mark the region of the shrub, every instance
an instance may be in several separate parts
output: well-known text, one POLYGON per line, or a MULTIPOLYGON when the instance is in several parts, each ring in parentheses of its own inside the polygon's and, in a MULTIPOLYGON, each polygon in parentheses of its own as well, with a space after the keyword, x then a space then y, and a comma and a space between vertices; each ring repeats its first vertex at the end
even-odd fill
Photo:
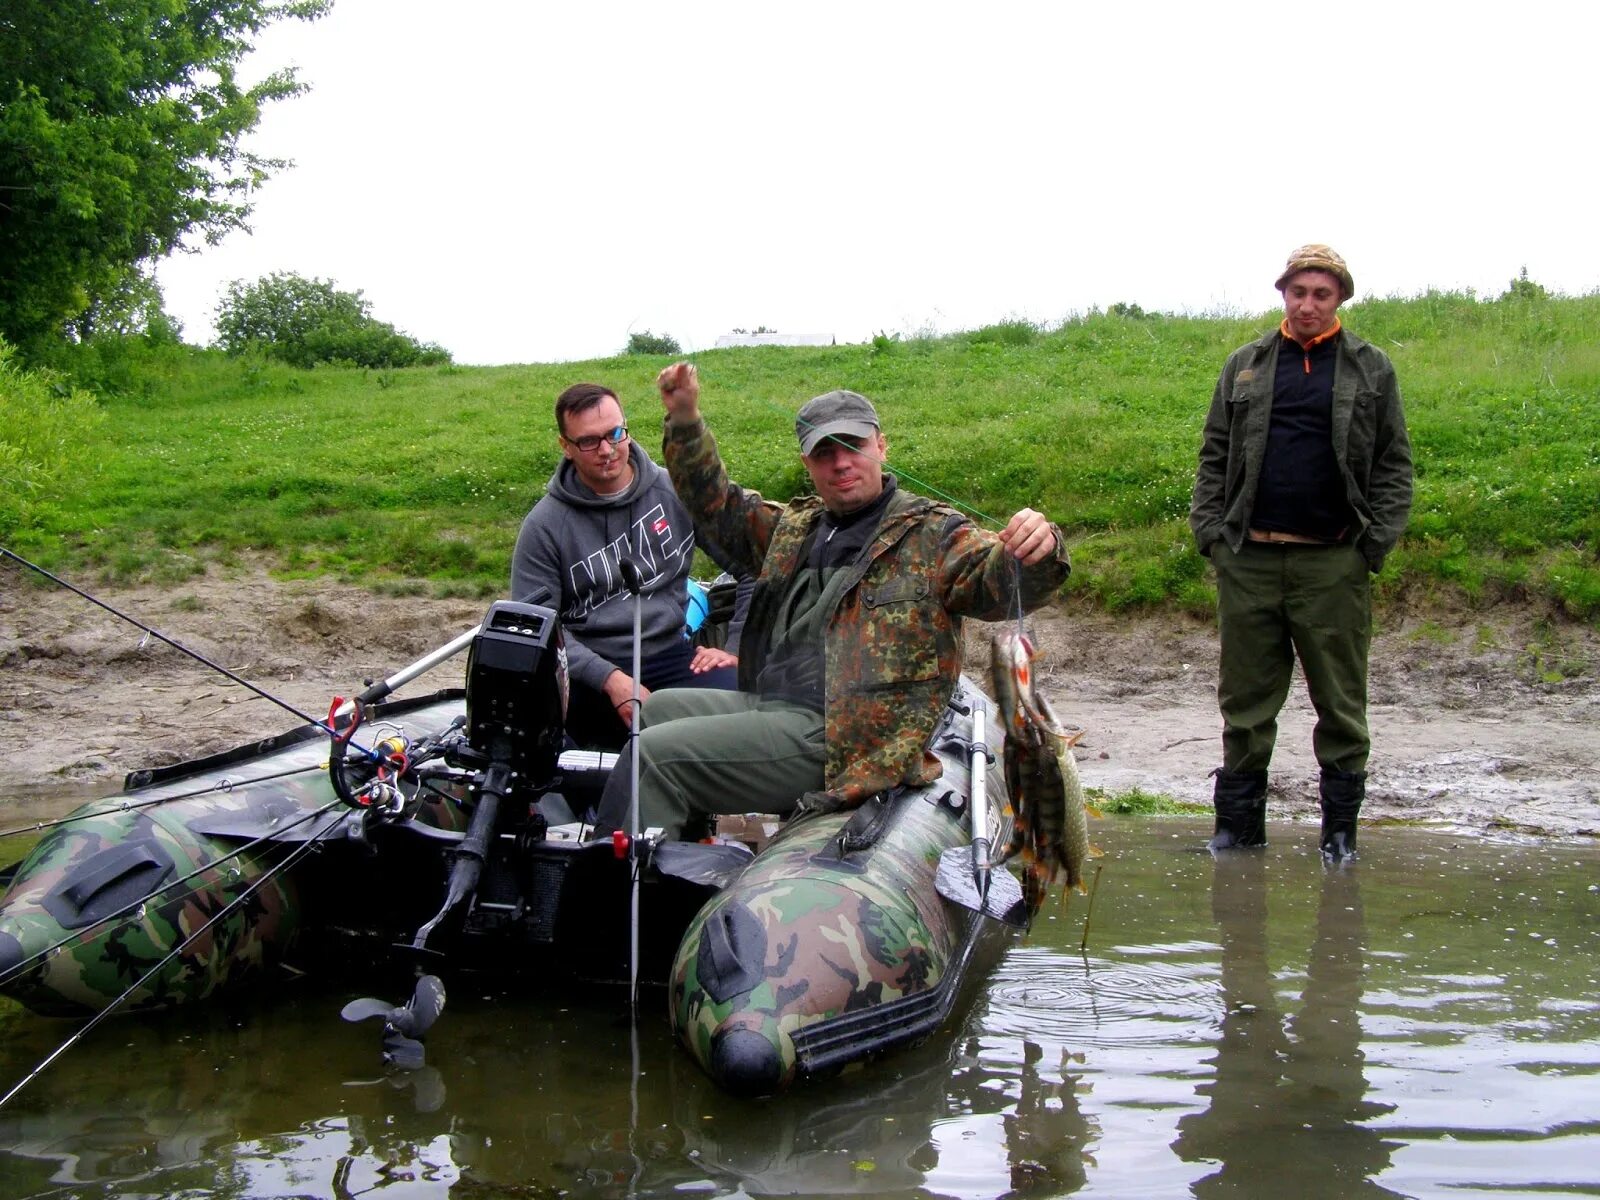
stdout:
POLYGON ((1021 319, 1012 319, 978 328, 969 335, 970 342, 974 344, 994 344, 1006 346, 1028 346, 1038 340, 1041 331, 1037 325, 1029 321, 1021 319))
POLYGON ((231 356, 256 351, 299 368, 324 363, 382 369, 449 363, 451 355, 435 343, 423 343, 370 316, 370 305, 359 292, 340 291, 329 281, 284 272, 269 275, 249 284, 236 280, 230 283, 217 311, 218 344, 231 356))
POLYGON ((0 425, 0 539, 6 539, 20 529, 34 525, 55 495, 74 486, 76 473, 82 468, 81 451, 89 433, 104 417, 91 395, 64 385, 50 371, 25 371, 15 362, 13 349, 0 339, 0 410, 6 414, 0 425))
POLYGON ((677 355, 683 353, 679 344, 671 335, 654 335, 647 330, 630 334, 625 351, 627 355, 677 355))
POLYGON ((1498 298, 1502 300, 1544 301, 1551 298, 1551 294, 1544 286, 1529 278, 1527 267, 1523 265, 1518 276, 1509 282, 1507 290, 1498 298))

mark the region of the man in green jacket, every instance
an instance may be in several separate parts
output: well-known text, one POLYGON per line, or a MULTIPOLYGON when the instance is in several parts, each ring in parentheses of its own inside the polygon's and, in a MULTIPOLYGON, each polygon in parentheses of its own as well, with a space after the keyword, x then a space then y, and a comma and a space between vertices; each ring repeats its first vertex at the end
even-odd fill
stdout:
MULTIPOLYGON (((662 371, 658 381, 666 411, 664 458, 675 488, 701 533, 715 541, 737 567, 758 576, 741 642, 738 693, 657 691, 644 706, 639 744, 641 823, 677 838, 715 814, 849 808, 888 788, 932 782, 941 769, 928 744, 960 674, 960 618, 1000 619, 1050 600, 1071 570, 1060 530, 1032 508, 1019 510, 998 535, 978 528, 958 511, 905 491, 884 468, 888 445, 871 402, 853 391, 832 391, 807 402, 795 422, 800 452, 816 493, 781 505, 730 482, 701 413, 695 367, 681 362, 662 371)), ((620 764, 609 781, 599 812, 601 827, 622 828, 627 814, 628 771, 620 764)))
POLYGON ((1211 559, 1217 575, 1220 645, 1218 696, 1223 722, 1223 765, 1215 773, 1212 851, 1263 844, 1267 770, 1297 655, 1317 717, 1312 743, 1321 769, 1322 851, 1334 863, 1353 856, 1370 746, 1367 722, 1367 673, 1371 623, 1370 581, 1405 528, 1412 496, 1412 462, 1398 384, 1387 355, 1343 329, 1336 311, 1355 291, 1345 260, 1326 245, 1310 244, 1294 250, 1277 282, 1286 314, 1278 330, 1233 352, 1222 370, 1205 424, 1189 519, 1198 549, 1211 559))

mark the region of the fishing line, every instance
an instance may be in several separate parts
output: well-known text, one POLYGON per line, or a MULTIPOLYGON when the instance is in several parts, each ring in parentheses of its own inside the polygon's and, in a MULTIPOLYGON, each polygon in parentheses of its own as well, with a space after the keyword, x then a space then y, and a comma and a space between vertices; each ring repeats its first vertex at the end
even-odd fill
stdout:
POLYGON ((141 897, 73 932, 52 945, 44 948, 0 973, 0 986, 4 986, 40 961, 71 943, 97 937, 106 932, 110 923, 145 905, 158 896, 266 843, 280 842, 283 833, 316 818, 341 805, 342 801, 336 800, 299 818, 273 833, 256 838, 170 882, 164 884, 141 897))
MULTIPOLYGON (((4 547, 0 545, 0 558, 9 558, 83 598, 217 672, 237 684, 275 704, 306 722, 319 728, 335 739, 339 736, 331 725, 302 711, 294 706, 246 680, 237 674, 142 622, 4 547)), ((371 760, 378 759, 376 752, 359 746, 355 747, 371 760)))
POLYGON ((1014 572, 1014 606, 1018 638, 1025 638, 1026 634, 1024 621, 1025 615, 1022 598, 1023 592, 1023 582, 1021 561, 1013 556, 1012 561, 1014 572))
POLYGON ((110 1014, 168 963, 196 940, 247 900, 258 890, 312 850, 321 839, 338 827, 336 823, 299 846, 279 864, 271 869, 170 951, 147 972, 39 1063, 30 1073, 0 1097, 0 1108, 4 1108, 23 1088, 110 1014))
POLYGON ((65 817, 0 831, 0 839, 22 834, 40 831, 98 817, 136 811, 179 800, 190 799, 216 792, 226 792, 247 787, 254 784, 325 769, 319 765, 310 765, 238 781, 223 779, 208 787, 189 792, 181 792, 137 802, 122 801, 109 807, 88 812, 76 812, 65 817))

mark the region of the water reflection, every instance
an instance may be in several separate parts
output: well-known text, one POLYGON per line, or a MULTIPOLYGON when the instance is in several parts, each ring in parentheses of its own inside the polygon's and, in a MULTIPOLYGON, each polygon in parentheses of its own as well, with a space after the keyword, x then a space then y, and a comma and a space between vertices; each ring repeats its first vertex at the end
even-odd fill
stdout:
POLYGON ((674 1078, 676 1125, 685 1131, 689 1153, 707 1169, 707 1182, 751 1196, 934 1195, 948 1197, 1059 1195, 1084 1185, 1086 1150, 1097 1135, 1096 1125, 1079 1111, 1079 1077, 1058 1072, 1041 1045, 1025 1041, 998 1055, 982 1038, 966 1037, 953 1044, 934 1044, 758 1106, 720 1095, 685 1063, 693 1078, 674 1078))
MULTIPOLYGON (((1087 1166, 1095 1162, 1087 1149, 1099 1130, 1081 1114, 1078 1095, 1089 1087, 1082 1074, 1070 1074, 1068 1059, 1062 1059, 1059 1083, 1050 1083, 1038 1069, 1045 1053, 1035 1042, 1024 1043, 1020 1093, 1013 1111, 1003 1118, 1011 1191, 1006 1195, 1059 1195, 1078 1191, 1087 1181, 1087 1166)), ((1081 1065, 1083 1054, 1076 1055, 1081 1065)))
MULTIPOLYGON (((1180 1118, 1174 1150, 1184 1161, 1217 1162, 1219 1170, 1193 1183, 1194 1195, 1266 1194, 1349 1197, 1398 1195, 1372 1181, 1387 1169, 1394 1145, 1363 1124, 1396 1106, 1368 1101, 1360 1020, 1366 931, 1357 869, 1324 869, 1300 1009, 1286 1021, 1279 1012, 1277 987, 1268 960, 1268 859, 1264 853, 1240 852, 1215 859, 1211 909, 1219 932, 1221 981, 1225 1008, 1216 1048, 1213 1080, 1195 1089, 1210 1100, 1205 1111, 1180 1118)), ((1298 872, 1308 869, 1303 861, 1290 861, 1288 867, 1298 872)))
MULTIPOLYGON (((672 1043, 660 992, 648 999, 635 1050, 620 996, 506 996, 459 986, 428 1040, 429 1069, 411 1076, 383 1073, 373 1030, 341 1022, 338 1009, 372 987, 301 980, 232 1006, 104 1022, 0 1112, 0 1198, 382 1196, 418 1200, 524 1196, 859 1196, 981 1198, 1067 1195, 1460 1196, 1600 1189, 1600 847, 1475 845, 1386 829, 1352 871, 1327 872, 1291 839, 1219 862, 1195 853, 1192 826, 1117 823, 1087 952, 1081 952, 1083 903, 1049 909, 1027 937, 1004 945, 961 1022, 926 1045, 760 1104, 722 1095, 672 1043)), ((14 1083, 78 1026, 0 1013, 0 1084, 14 1083)))

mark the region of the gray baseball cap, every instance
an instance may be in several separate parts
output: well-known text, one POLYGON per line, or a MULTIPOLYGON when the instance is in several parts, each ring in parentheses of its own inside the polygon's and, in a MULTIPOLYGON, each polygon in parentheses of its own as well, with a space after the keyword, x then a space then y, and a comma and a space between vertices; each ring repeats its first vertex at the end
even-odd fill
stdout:
POLYGON ((874 406, 864 396, 849 390, 834 390, 811 399, 798 412, 795 427, 802 455, 809 455, 822 440, 830 435, 868 437, 879 432, 880 426, 874 406))

